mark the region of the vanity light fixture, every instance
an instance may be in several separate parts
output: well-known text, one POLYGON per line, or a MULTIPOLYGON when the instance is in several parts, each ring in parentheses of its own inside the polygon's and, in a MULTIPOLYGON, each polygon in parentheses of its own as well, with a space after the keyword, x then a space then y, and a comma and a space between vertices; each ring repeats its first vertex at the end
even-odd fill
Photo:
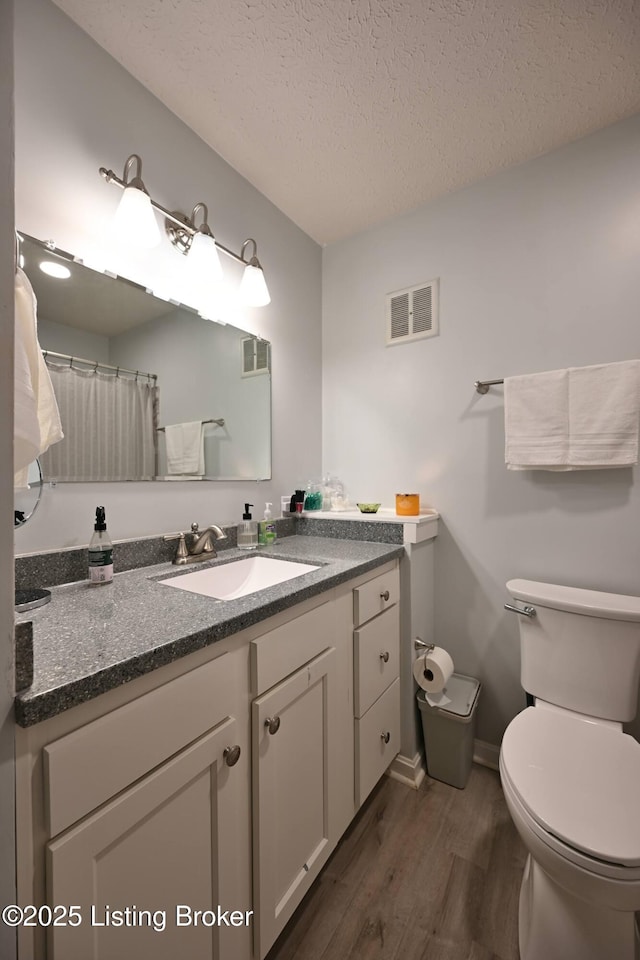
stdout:
POLYGON ((115 216, 115 228, 120 238, 124 241, 146 249, 156 246, 160 243, 161 235, 153 212, 151 198, 141 178, 142 162, 138 155, 133 154, 126 161, 122 178, 119 182, 124 191, 115 216), (129 178, 135 164, 135 175, 129 178))
POLYGON ((208 224, 208 209, 205 203, 198 203, 193 209, 190 219, 191 224, 196 230, 195 234, 192 235, 187 253, 187 257, 191 272, 204 279, 214 283, 222 279, 223 271, 214 236, 208 224), (196 229, 194 224, 199 210, 203 211, 203 222, 196 229))
POLYGON ((262 267, 257 257, 257 243, 251 237, 242 244, 241 253, 237 254, 220 243, 214 236, 208 223, 208 210, 205 203, 196 203, 190 217, 178 211, 169 211, 150 196, 141 179, 142 160, 134 153, 126 161, 122 180, 111 170, 101 167, 99 172, 107 182, 116 184, 125 191, 123 198, 117 212, 118 226, 122 225, 129 236, 140 237, 140 246, 154 246, 144 240, 151 232, 147 222, 140 233, 136 225, 126 225, 127 207, 134 208, 139 212, 146 209, 151 216, 155 232, 159 233, 153 210, 158 211, 165 219, 165 230, 173 245, 182 253, 188 255, 191 277, 198 277, 193 281, 199 289, 196 294, 198 300, 206 299, 211 293, 204 288, 215 286, 222 278, 222 267, 219 256, 220 251, 243 265, 244 270, 240 285, 240 293, 243 303, 248 306, 262 306, 271 302, 262 267), (245 250, 251 244, 253 252, 249 259, 245 259, 245 250), (120 213, 128 193, 134 199, 128 201, 125 211, 120 213), (133 164, 137 165, 134 179, 128 179, 133 164), (196 227, 195 219, 200 212, 203 217, 202 223, 196 227))
POLYGON ((257 257, 257 245, 254 239, 248 239, 243 244, 241 250, 241 258, 246 265, 244 271, 240 285, 240 295, 244 303, 250 306, 263 306, 270 303, 270 297, 261 265, 257 257), (245 260, 245 250, 249 244, 253 244, 253 253, 249 260, 245 260))

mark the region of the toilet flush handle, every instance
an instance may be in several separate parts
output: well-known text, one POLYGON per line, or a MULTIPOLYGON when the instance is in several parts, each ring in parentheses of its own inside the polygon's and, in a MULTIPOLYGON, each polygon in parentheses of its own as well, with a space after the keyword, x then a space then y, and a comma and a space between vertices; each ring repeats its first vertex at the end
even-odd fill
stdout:
POLYGON ((522 608, 508 603, 504 603, 504 609, 508 611, 514 612, 532 618, 536 616, 536 608, 532 606, 525 604, 522 608))

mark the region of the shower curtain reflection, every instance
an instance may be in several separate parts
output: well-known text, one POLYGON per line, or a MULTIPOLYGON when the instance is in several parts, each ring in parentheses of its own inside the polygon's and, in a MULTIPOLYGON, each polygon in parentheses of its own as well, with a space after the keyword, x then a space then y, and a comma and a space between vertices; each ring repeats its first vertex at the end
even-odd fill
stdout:
POLYGON ((51 448, 40 458, 44 480, 79 481, 129 481, 153 479, 156 473, 156 443, 158 420, 158 388, 151 382, 125 376, 80 369, 68 364, 62 365, 46 358, 60 412, 65 439, 51 448))

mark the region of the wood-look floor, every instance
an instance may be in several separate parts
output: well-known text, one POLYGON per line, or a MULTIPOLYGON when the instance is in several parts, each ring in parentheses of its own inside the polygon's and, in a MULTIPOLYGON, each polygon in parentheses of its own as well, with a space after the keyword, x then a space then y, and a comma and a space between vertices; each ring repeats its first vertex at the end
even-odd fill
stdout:
POLYGON ((525 858, 523 846, 513 826, 504 801, 497 772, 474 764, 467 786, 463 791, 426 777, 418 792, 384 776, 350 827, 318 879, 268 955, 267 960, 508 960, 518 960, 517 933, 518 896, 525 858))

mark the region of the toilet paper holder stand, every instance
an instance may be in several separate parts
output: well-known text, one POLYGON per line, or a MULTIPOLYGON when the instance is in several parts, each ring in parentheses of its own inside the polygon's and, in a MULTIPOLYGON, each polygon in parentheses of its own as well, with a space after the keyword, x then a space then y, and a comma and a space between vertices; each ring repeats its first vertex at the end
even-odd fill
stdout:
POLYGON ((414 649, 422 651, 426 653, 435 650, 435 644, 431 643, 426 643, 418 637, 414 637, 414 649))

